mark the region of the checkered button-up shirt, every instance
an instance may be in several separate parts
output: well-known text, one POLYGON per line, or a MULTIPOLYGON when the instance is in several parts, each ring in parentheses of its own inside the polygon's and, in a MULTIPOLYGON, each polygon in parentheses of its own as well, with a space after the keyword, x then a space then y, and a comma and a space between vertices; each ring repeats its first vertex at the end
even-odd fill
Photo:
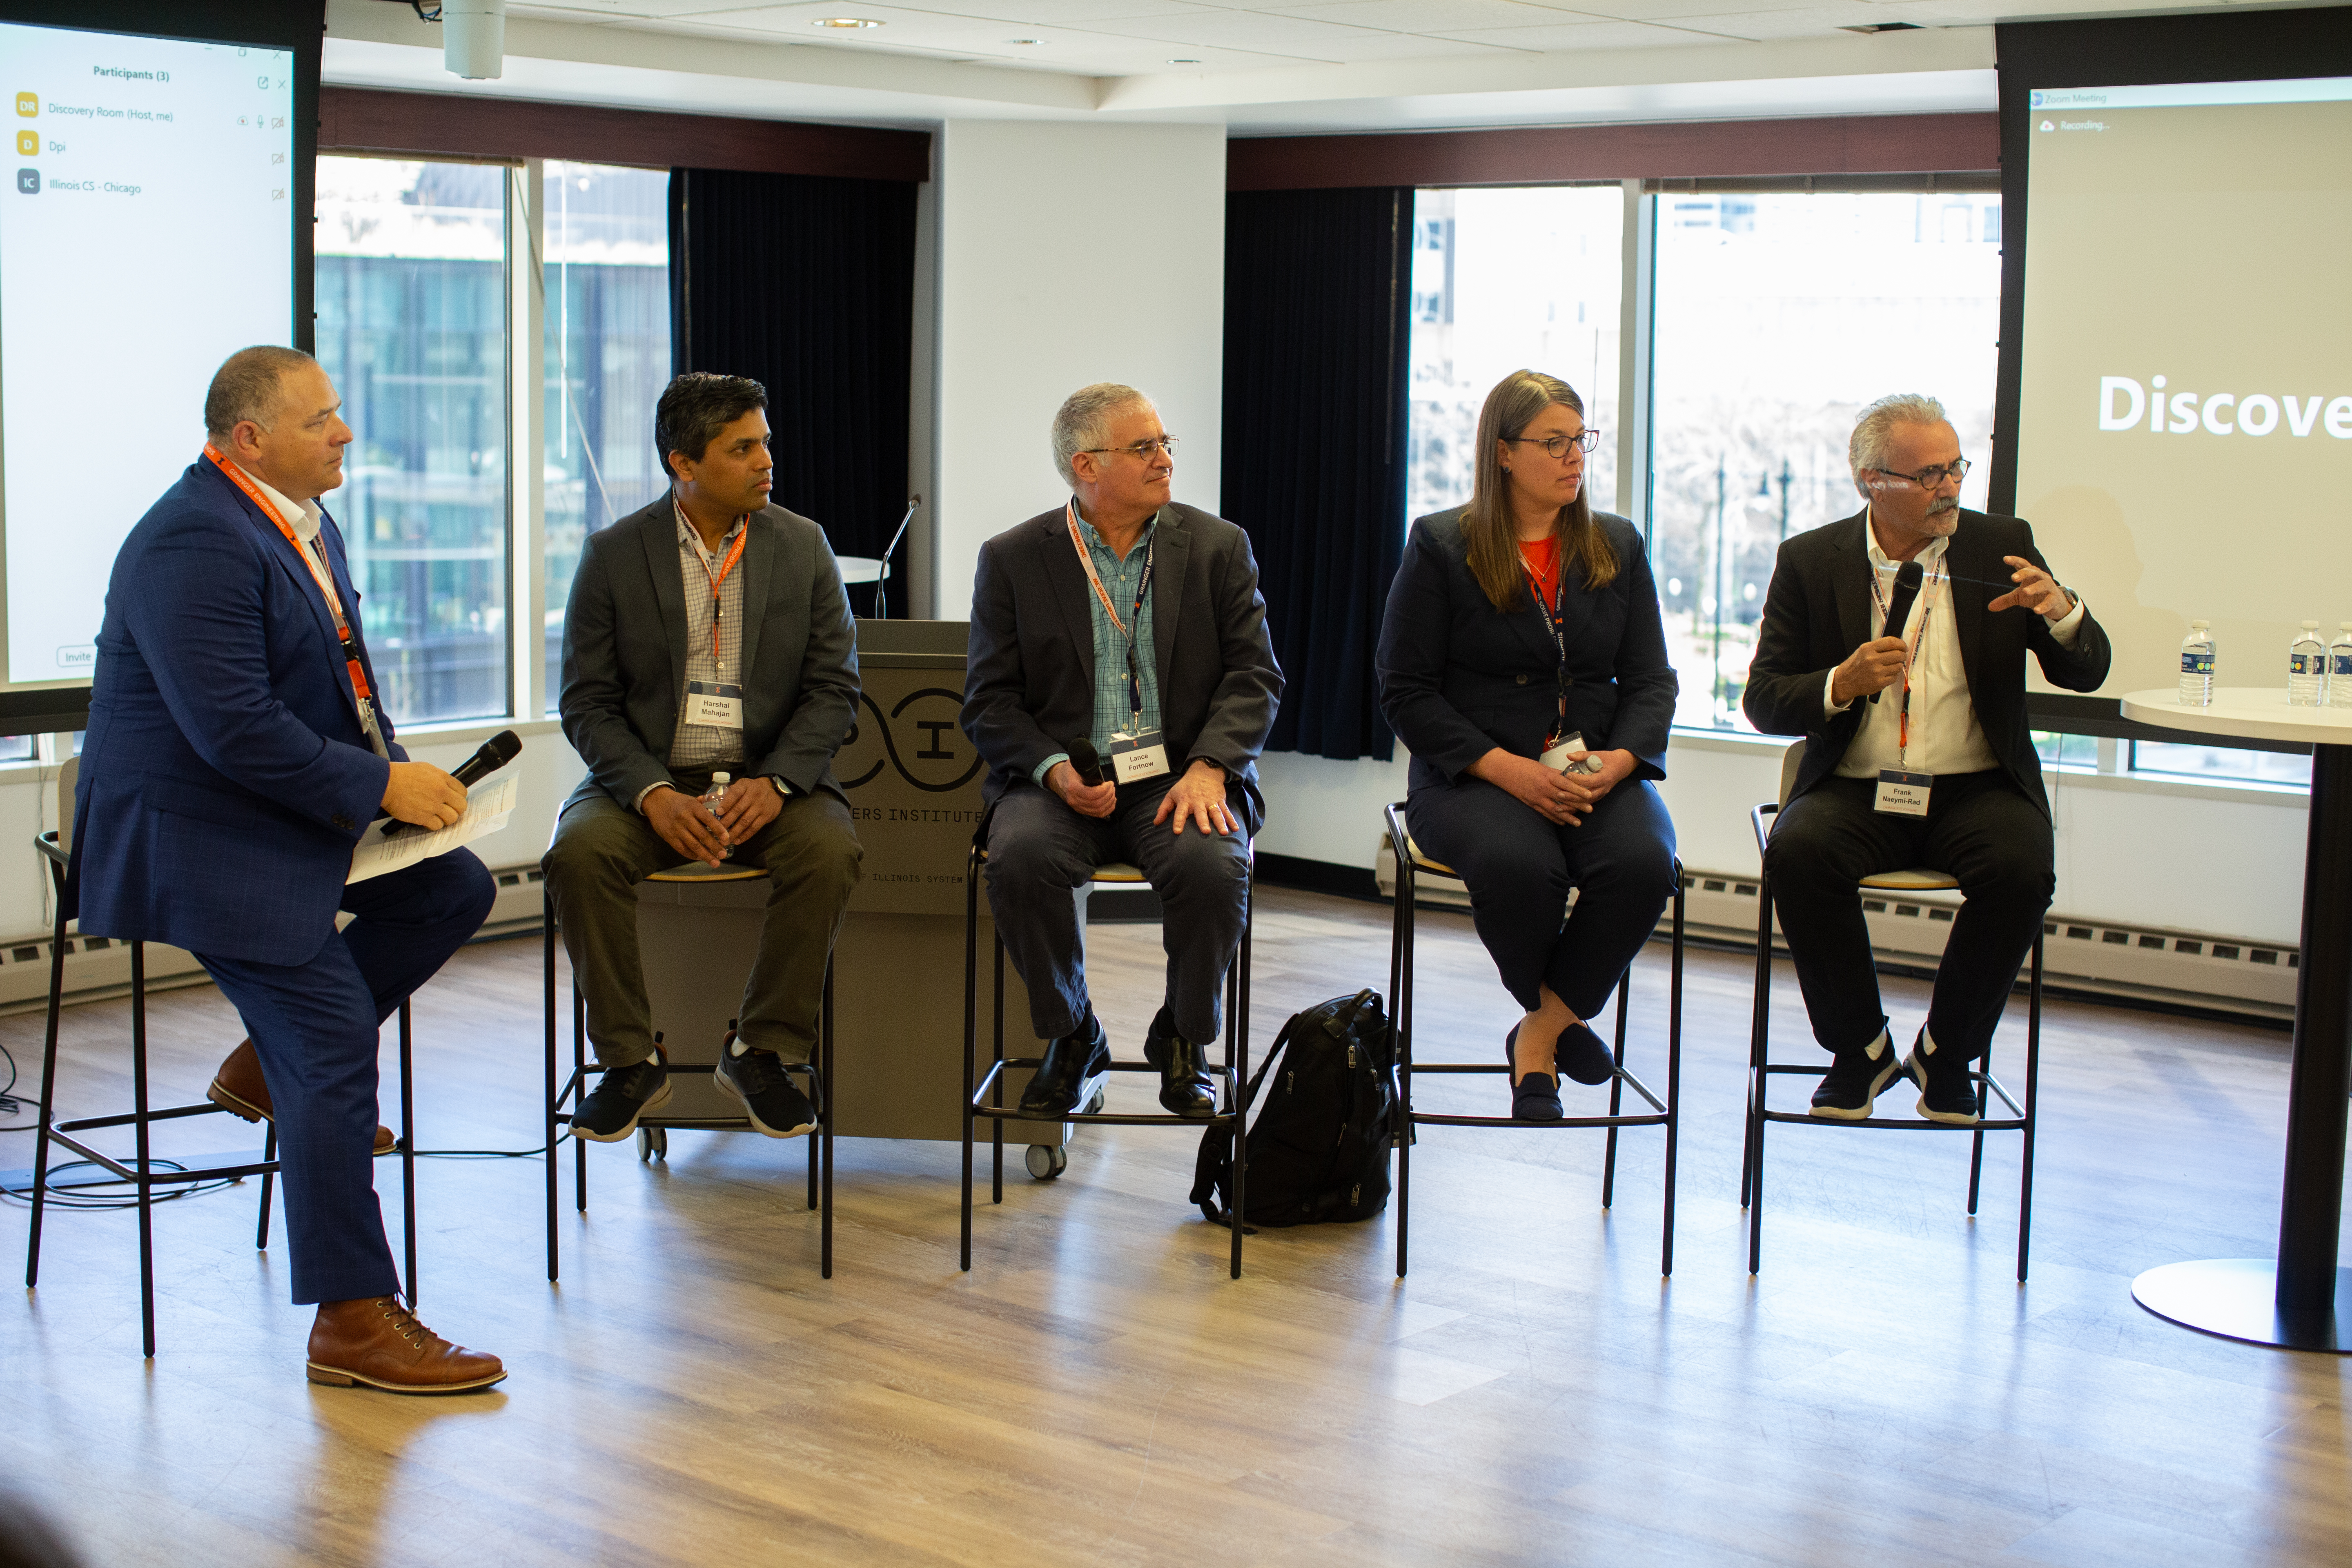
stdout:
MULTIPOLYGON (((746 529, 746 519, 739 516, 715 552, 704 552, 698 535, 674 498, 680 565, 688 620, 688 656, 684 678, 687 682, 741 684, 744 675, 741 666, 744 563, 739 559, 717 595, 720 637, 718 655, 713 652, 713 595, 710 588, 734 543, 746 529)), ((742 731, 685 721, 685 687, 680 687, 680 718, 667 763, 674 773, 713 770, 741 763, 745 757, 742 731)))

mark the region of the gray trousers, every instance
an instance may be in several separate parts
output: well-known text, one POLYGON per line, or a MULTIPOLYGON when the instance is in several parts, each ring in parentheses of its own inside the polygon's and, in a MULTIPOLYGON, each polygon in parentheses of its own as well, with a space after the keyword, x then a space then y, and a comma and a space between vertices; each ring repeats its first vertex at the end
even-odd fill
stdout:
MULTIPOLYGON (((744 988, 737 1033, 748 1047, 772 1051, 785 1062, 806 1063, 816 1043, 824 968, 861 871, 862 852, 846 805, 828 792, 787 798, 775 820, 732 851, 730 867, 765 868, 771 881, 757 958, 744 988)), ((587 1032, 599 1065, 608 1068, 630 1066, 652 1055, 654 1043, 637 938, 637 881, 687 863, 635 808, 598 795, 580 802, 564 813, 542 863, 576 984, 585 999, 587 1032)))
MULTIPOLYGON (((1220 1036, 1223 979, 1238 948, 1249 889, 1248 846, 1242 835, 1204 832, 1191 821, 1181 835, 1153 820, 1162 798, 1180 774, 1120 786, 1112 816, 1100 820, 1077 814, 1050 791, 1019 781, 996 802, 988 819, 986 879, 991 908, 1006 949, 1029 994, 1035 1036, 1050 1041, 1075 1033, 1090 1007, 1074 891, 1103 863, 1125 859, 1142 869, 1161 900, 1167 970, 1165 1000, 1179 1036, 1205 1045, 1220 1036)), ((1228 784, 1228 808, 1240 819, 1240 790, 1228 784)))

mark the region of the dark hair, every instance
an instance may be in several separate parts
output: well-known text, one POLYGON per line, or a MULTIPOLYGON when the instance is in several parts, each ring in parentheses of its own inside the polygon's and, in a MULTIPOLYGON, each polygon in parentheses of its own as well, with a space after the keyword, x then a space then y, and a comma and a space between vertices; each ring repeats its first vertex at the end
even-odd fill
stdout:
POLYGON ((675 378, 662 393, 656 408, 655 437, 658 458, 667 479, 676 479, 667 459, 671 452, 681 452, 698 462, 723 428, 755 409, 764 409, 769 402, 762 384, 746 377, 689 372, 675 378))
POLYGON ((208 388, 204 410, 207 437, 215 442, 225 441, 238 423, 250 420, 268 431, 279 410, 281 381, 287 371, 317 364, 312 356, 296 349, 276 345, 257 345, 236 352, 217 369, 208 388))

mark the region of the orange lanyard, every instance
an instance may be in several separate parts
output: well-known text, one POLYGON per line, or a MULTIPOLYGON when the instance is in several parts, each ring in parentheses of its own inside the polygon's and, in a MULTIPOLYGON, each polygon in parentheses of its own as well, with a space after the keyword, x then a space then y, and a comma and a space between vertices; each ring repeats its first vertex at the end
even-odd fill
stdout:
POLYGON ((302 560, 330 608, 353 691, 364 712, 372 699, 371 687, 332 577, 316 552, 304 545, 278 510, 245 472, 207 441, 203 453, 269 519, 302 560))
MULTIPOLYGON (((1922 584, 1918 597, 1917 626, 1906 646, 1903 666, 1903 688, 1898 720, 1898 765, 1907 760, 1908 723, 1913 686, 1912 669, 1933 610, 1933 593, 1946 578, 1946 562, 1939 556, 1933 574, 1922 584)), ((1884 621, 1892 605, 1880 594, 1877 572, 1874 567, 1871 578, 1872 594, 1882 617, 1881 636, 1903 636, 1900 627, 1890 633, 1884 621)))
POLYGON ((715 576, 711 575, 708 560, 699 546, 699 534, 683 513, 682 506, 677 506, 680 521, 695 534, 696 556, 710 583, 712 596, 712 658, 723 668, 721 656, 722 610, 721 592, 724 582, 741 556, 748 540, 748 530, 741 516, 736 520, 739 531, 734 543, 715 576))

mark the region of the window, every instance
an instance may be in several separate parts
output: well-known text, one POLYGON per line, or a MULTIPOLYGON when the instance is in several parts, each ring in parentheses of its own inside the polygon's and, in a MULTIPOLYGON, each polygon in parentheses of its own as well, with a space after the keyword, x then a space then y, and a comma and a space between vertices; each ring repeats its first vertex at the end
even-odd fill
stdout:
POLYGON ((2181 743, 2134 741, 2131 744, 2130 767, 2134 773, 2220 783, 2263 783, 2309 788, 2312 763, 2310 755, 2181 743))
POLYGON ((1585 424, 1601 437, 1587 462, 1587 492, 1595 510, 1618 510, 1615 441, 1618 393, 1623 194, 1611 186, 1422 190, 1414 202, 1407 519, 1461 504, 1470 499, 1476 421, 1486 394, 1509 371, 1541 370, 1569 383, 1585 400, 1585 424))
POLYGON ((506 169, 480 164, 323 156, 318 160, 317 354, 344 399, 343 416, 359 437, 345 458, 345 487, 329 500, 346 539, 383 707, 397 723, 501 715, 510 710, 507 625, 509 538, 506 169))
POLYGON ((1777 548, 1790 534, 1851 515, 1861 508, 1846 463, 1847 440, 1860 408, 1885 394, 1917 390, 1942 400, 1976 468, 1963 488, 1962 505, 1985 504, 2000 300, 1999 197, 1988 195, 1667 193, 1657 197, 1653 349, 1652 549, 1672 658, 1681 677, 1678 724, 1748 731, 1739 703, 1777 548))
POLYGON ((663 493, 667 483, 653 448, 653 406, 671 374, 667 172, 550 161, 544 169, 544 522, 546 708, 558 710, 563 611, 586 534, 635 511, 663 493))
POLYGON ((2093 736, 2045 731, 2032 731, 2031 736, 2043 769, 2063 769, 2097 772, 2100 753, 2098 741, 2093 736))

